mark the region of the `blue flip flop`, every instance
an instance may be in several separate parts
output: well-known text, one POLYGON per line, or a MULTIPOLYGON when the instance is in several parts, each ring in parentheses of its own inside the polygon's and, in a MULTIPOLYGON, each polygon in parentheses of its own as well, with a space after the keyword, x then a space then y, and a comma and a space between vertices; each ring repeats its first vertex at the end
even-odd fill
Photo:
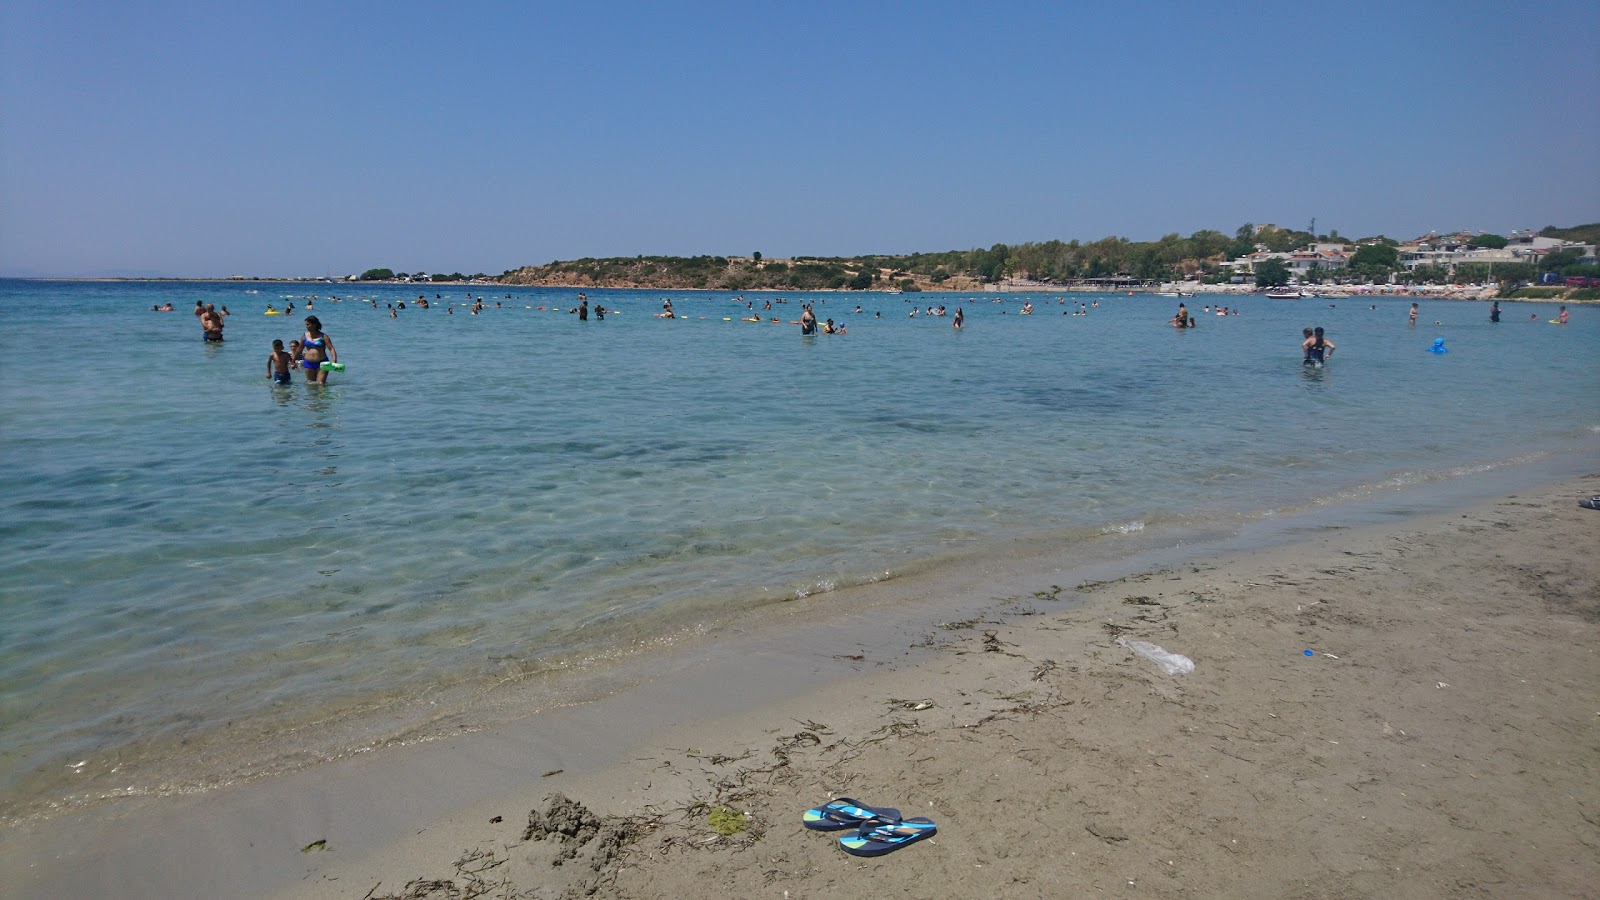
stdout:
POLYGON ((866 823, 856 834, 843 837, 838 841, 845 852, 858 856, 877 856, 887 854, 904 846, 935 834, 937 830, 935 823, 925 818, 911 818, 896 823, 873 826, 866 823))
POLYGON ((802 818, 802 823, 807 829, 827 831, 858 829, 868 824, 875 825, 898 823, 901 817, 898 809, 868 807, 851 798, 842 797, 822 806, 806 810, 802 818))

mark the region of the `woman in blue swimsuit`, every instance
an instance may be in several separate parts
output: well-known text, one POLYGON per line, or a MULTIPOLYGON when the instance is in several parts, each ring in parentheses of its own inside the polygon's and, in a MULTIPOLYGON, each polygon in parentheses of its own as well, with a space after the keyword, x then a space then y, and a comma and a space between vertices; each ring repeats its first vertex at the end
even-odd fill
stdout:
POLYGON ((308 316, 305 320, 306 331, 302 340, 301 355, 301 366, 305 371, 308 382, 322 384, 326 383, 328 372, 321 369, 321 362, 326 361, 337 362, 337 353, 329 336, 322 331, 320 320, 315 316, 308 316))
POLYGON ((1320 367, 1331 354, 1335 348, 1333 343, 1325 339, 1323 328, 1319 326, 1314 329, 1312 335, 1306 338, 1302 345, 1304 356, 1303 365, 1320 367))

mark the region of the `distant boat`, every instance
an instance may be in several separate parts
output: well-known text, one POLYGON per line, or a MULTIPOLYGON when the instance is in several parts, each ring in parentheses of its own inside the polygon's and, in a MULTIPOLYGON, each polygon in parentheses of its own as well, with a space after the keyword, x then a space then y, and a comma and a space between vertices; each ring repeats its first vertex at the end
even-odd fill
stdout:
POLYGON ((1278 288, 1267 292, 1265 296, 1269 299, 1300 299, 1303 295, 1298 289, 1282 288, 1278 288))

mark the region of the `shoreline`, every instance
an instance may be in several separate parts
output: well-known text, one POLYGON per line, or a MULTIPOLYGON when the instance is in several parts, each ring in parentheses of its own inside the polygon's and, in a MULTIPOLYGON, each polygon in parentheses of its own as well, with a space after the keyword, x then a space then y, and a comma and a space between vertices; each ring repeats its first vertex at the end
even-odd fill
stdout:
MULTIPOLYGON (((1338 522, 1342 528, 1370 523, 1396 489, 1408 497, 1473 495, 1476 490, 1464 471, 1446 470, 1403 481, 1385 480, 1341 488, 1328 499, 1292 507, 1181 517, 1143 515, 1131 523, 1113 518, 1095 525, 1019 533, 899 561, 890 571, 830 577, 798 592, 644 613, 628 628, 585 648, 553 646, 497 669, 449 678, 420 693, 386 696, 374 704, 347 697, 281 715, 235 717, 223 727, 195 728, 179 734, 129 742, 85 755, 62 756, 19 777, 1 806, 0 827, 37 824, 60 818, 93 816, 126 803, 161 803, 173 797, 229 789, 290 777, 306 769, 448 738, 459 732, 503 729, 553 710, 589 704, 681 670, 683 663, 727 636, 787 631, 802 646, 823 646, 824 638, 800 633, 806 627, 825 629, 854 606, 876 609, 889 627, 871 643, 884 643, 936 613, 954 621, 971 616, 973 603, 959 599, 1032 578, 1045 571, 1095 580, 1122 577, 1140 566, 1173 561, 1204 548, 1250 547, 1285 541, 1301 521, 1338 522)), ((1575 448, 1472 469, 1474 476, 1519 481, 1571 476, 1579 470, 1585 451, 1575 448)), ((768 677, 758 690, 780 695, 768 677)), ((815 673, 796 672, 787 677, 805 679, 815 673)))
MULTIPOLYGON (((1044 285, 996 285, 958 290, 923 288, 913 292, 873 289, 860 290, 821 288, 807 290, 694 288, 642 285, 624 286, 583 283, 513 284, 498 282, 444 282, 414 283, 391 281, 357 282, 326 282, 288 278, 256 278, 248 279, 184 277, 159 278, 129 277, 16 277, 8 280, 60 283, 220 284, 325 285, 332 287, 401 287, 426 289, 437 286, 478 288, 589 291, 602 290, 664 292, 672 294, 797 295, 816 294, 930 296, 1004 297, 1008 295, 1075 294, 1135 295, 1172 298, 1172 288, 1143 286, 1109 288, 1076 284, 1044 285)), ((1357 300, 1387 298, 1421 298, 1436 301, 1474 302, 1600 304, 1600 299, 1585 299, 1562 296, 1529 298, 1499 297, 1492 290, 1446 286, 1428 286, 1381 291, 1381 286, 1368 286, 1372 290, 1332 296, 1316 295, 1299 299, 1312 300, 1357 300)), ((1194 297, 1225 296, 1266 298, 1267 289, 1234 285, 1192 285, 1185 283, 1182 288, 1194 297)), ((1573 287, 1565 293, 1581 290, 1573 287)))
MULTIPOLYGON (((1069 683, 1111 685, 1138 709, 1172 703, 1192 713, 1183 692, 1207 679, 1220 647, 1191 644, 1217 613, 1272 600, 1255 587, 1245 597, 1173 602, 1163 598, 1266 577, 1239 574, 1269 559, 1303 566, 1320 553, 1336 562, 1355 551, 1326 545, 1352 539, 1383 545, 1418 530, 1442 551, 1426 576, 1445 577, 1450 566, 1481 567, 1477 533, 1453 534, 1461 512, 1441 512, 1415 489, 1376 503, 1371 524, 1331 531, 1289 523, 1282 536, 1313 535, 1292 545, 1166 548, 1170 557, 1197 559, 1182 572, 1155 556, 1123 561, 1146 572, 1081 592, 1045 571, 980 570, 897 618, 876 606, 774 628, 734 627, 689 649, 673 670, 617 691, 604 702, 559 707, 532 720, 336 761, 284 776, 189 797, 129 802, 93 815, 19 826, 3 853, 23 881, 71 895, 114 885, 121 896, 161 896, 174 888, 216 896, 362 896, 375 872, 385 891, 399 891, 412 876, 446 877, 463 846, 515 846, 505 874, 548 879, 517 840, 523 817, 547 792, 562 790, 601 813, 654 823, 627 857, 628 869, 597 871, 627 897, 704 889, 675 883, 684 867, 711 866, 734 894, 748 895, 746 876, 762 872, 746 851, 798 844, 832 884, 849 859, 789 820, 793 797, 834 790, 881 804, 904 783, 865 771, 857 779, 831 777, 826 748, 854 747, 862 760, 908 742, 984 743, 993 724, 1053 723, 1085 697, 1066 703, 1069 683), (761 839, 718 839, 702 854, 650 861, 672 835, 706 834, 703 817, 672 825, 662 810, 697 799, 736 801, 760 827, 761 839), (1109 615, 1136 636, 1191 655, 1201 667, 1187 683, 1156 680, 1108 644, 1102 621, 1109 615), (784 753, 793 761, 763 785, 749 773, 772 762, 773 735, 794 731, 796 720, 829 726, 784 753), (891 698, 923 698, 953 677, 957 693, 939 693, 928 711, 884 706, 891 698), (794 682, 788 699, 763 698, 757 682, 774 678, 794 682), (885 718, 916 723, 873 741, 885 718), (1133 584, 1155 603, 1129 602, 1133 584), (748 678, 751 659, 761 659, 761 678, 748 678), (297 852, 320 839, 326 851, 297 852), (1046 658, 1055 666, 1034 679, 1046 658), (1197 553, 1232 555, 1198 560, 1197 553)), ((1595 475, 1538 491, 1549 518, 1538 518, 1510 498, 1488 504, 1498 518, 1524 516, 1509 528, 1485 524, 1494 553, 1552 541, 1580 545, 1600 522, 1577 518, 1574 490, 1600 491, 1595 475)), ((933 848, 954 838, 961 849, 977 824, 948 791, 930 796, 945 831, 921 848, 909 848, 870 883, 882 888, 907 873, 905 858, 929 862, 950 854, 933 848)), ((1595 572, 1584 559, 1548 559, 1593 596, 1595 572)), ((995 745, 966 759, 973 771, 942 776, 976 790, 995 745)), ((1222 633, 1229 648, 1258 642, 1248 623, 1231 614, 1222 633)), ((1121 839, 1088 837, 1096 852, 1135 845, 1137 830, 1123 823, 1121 839)), ((1125 736, 1117 722, 1095 718, 1076 738, 1125 736)), ((1348 660, 1360 654, 1335 649, 1336 621, 1323 647, 1348 660)), ((800 879, 800 895, 829 891, 800 879)), ((1230 703, 1250 694, 1216 687, 1230 703)), ((1380 579, 1367 594, 1393 590, 1380 579)))

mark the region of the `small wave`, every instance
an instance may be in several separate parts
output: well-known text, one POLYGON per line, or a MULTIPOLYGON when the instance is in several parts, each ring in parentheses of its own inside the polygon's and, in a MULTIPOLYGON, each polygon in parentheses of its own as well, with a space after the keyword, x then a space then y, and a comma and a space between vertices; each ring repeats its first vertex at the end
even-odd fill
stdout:
POLYGON ((1101 534, 1133 534, 1144 530, 1147 524, 1142 520, 1134 520, 1129 522, 1121 524, 1103 527, 1100 531, 1101 534))
POLYGON ((1313 502, 1319 506, 1336 504, 1363 498, 1381 490, 1402 489, 1430 483, 1489 473, 1505 468, 1524 465, 1539 461, 1549 455, 1542 452, 1531 452, 1508 457, 1496 461, 1460 465, 1429 471, 1415 471, 1409 470, 1396 472, 1376 482, 1355 485, 1332 493, 1313 502))
POLYGON ((810 586, 806 587, 797 588, 795 592, 795 600, 804 599, 818 593, 829 593, 837 589, 837 581, 833 580, 821 580, 810 586))

